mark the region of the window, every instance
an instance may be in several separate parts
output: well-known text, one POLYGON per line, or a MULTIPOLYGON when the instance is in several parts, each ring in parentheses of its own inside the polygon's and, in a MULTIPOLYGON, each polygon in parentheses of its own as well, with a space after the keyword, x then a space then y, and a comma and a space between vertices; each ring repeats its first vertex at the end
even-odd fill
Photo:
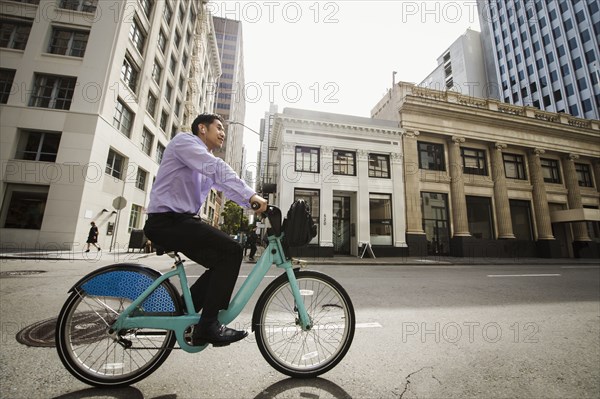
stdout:
POLYGON ((524 158, 522 155, 503 153, 503 159, 505 175, 507 178, 523 180, 526 180, 527 178, 525 171, 525 165, 524 158))
POLYGON ((6 186, 6 194, 1 215, 3 222, 2 226, 5 228, 24 229, 30 229, 37 230, 41 229, 49 188, 48 186, 9 184, 6 186))
POLYGON ((61 138, 61 132, 47 132, 24 130, 20 132, 18 145, 15 159, 49 162, 55 162, 57 155, 61 138))
POLYGON ((110 175, 118 179, 122 179, 122 174, 125 162, 125 158, 121 155, 114 151, 115 150, 110 149, 108 155, 105 173, 110 175))
POLYGON ((89 13, 95 13, 98 1, 99 0, 61 0, 59 8, 67 9, 84 12, 89 13))
POLYGON ((173 55, 171 55, 170 60, 170 70, 172 75, 175 75, 175 73, 177 65, 177 60, 175 56, 173 55))
POLYGON ((146 106, 146 110, 153 118, 155 117, 157 101, 157 97, 151 92, 149 90, 148 97, 146 106))
POLYGON ((76 77, 39 74, 36 73, 33 91, 30 99, 29 106, 36 107, 58 109, 69 110, 71 103, 76 83, 76 77))
POLYGON ((160 85, 160 81, 162 74, 163 69, 162 67, 156 59, 153 66, 152 76, 153 80, 158 84, 160 85))
POLYGON ((54 28, 53 27, 52 34, 48 49, 48 53, 78 57, 82 57, 84 56, 90 32, 64 29, 54 28))
POLYGON ((166 46, 167 42, 167 39, 165 34, 161 28, 159 35, 157 43, 158 45, 158 47, 163 54, 165 53, 166 46))
POLYGON ((161 114, 160 127, 163 131, 163 132, 167 132, 168 114, 166 110, 163 110, 161 114))
POLYGON ((14 79, 15 74, 16 70, 6 69, 0 69, 0 104, 7 104, 8 100, 12 90, 14 79))
POLYGON ((448 198, 447 194, 441 193, 425 192, 421 192, 422 225, 425 232, 428 244, 428 254, 448 254, 450 249, 450 232, 448 219, 448 198))
POLYGON ((295 171, 319 173, 320 169, 319 158, 320 153, 320 149, 318 148, 305 147, 297 146, 295 150, 295 171))
POLYGON ((540 158, 541 163, 542 171, 544 182, 560 184, 561 182, 559 165, 557 160, 540 158))
POLYGON ((491 199, 487 197, 470 196, 466 196, 467 218, 468 220, 469 230, 472 236, 479 239, 493 239, 492 213, 491 204, 491 199))
POLYGON ((124 83, 135 93, 137 89, 137 84, 139 73, 139 69, 127 56, 124 60, 121 71, 121 78, 124 83))
POLYGON ((138 20, 134 18, 130 29, 129 36, 130 39, 140 54, 143 54, 146 38, 146 34, 143 29, 142 29, 138 20))
POLYGON ((134 116, 133 112, 129 109, 121 99, 118 99, 116 106, 115 113, 113 120, 113 126, 116 128, 128 137, 130 137, 133 124, 134 116))
POLYGON ((486 154, 485 150, 476 149, 461 147, 461 153, 463 161, 463 169, 464 173, 469 174, 481 175, 488 176, 486 161, 486 154))
POLYGON ((159 165, 162 161, 162 159, 164 154, 165 148, 160 142, 158 144, 157 142, 156 156, 156 160, 159 165))
POLYGON ((181 34, 177 31, 175 32, 174 43, 177 48, 181 47, 180 46, 181 40, 181 34))
POLYGON ((339 150, 333 150, 333 174, 342 175, 347 175, 356 176, 356 153, 354 152, 339 150))
POLYGON ((20 50, 24 50, 26 46, 32 25, 29 23, 18 21, 2 20, 0 23, 0 47, 20 50))
POLYGON ((582 187, 593 187, 593 184, 590 166, 591 165, 587 164, 575 163, 575 169, 577 176, 578 181, 578 185, 582 187))
POLYGON ((139 0, 141 5, 141 7, 144 12, 144 13, 148 19, 150 19, 151 13, 154 6, 154 0, 139 0))
POLYGON ((138 229, 140 224, 142 213, 142 207, 138 205, 134 204, 132 204, 132 206, 129 220, 128 233, 130 233, 134 229, 138 229))
POLYGON ((171 100, 173 91, 173 87, 171 83, 167 83, 165 90, 165 98, 168 103, 171 103, 171 100))
POLYGON ((309 210, 311 215, 314 222, 317 227, 317 235, 311 240, 309 244, 319 244, 319 230, 320 202, 320 191, 307 189, 295 188, 294 191, 294 200, 303 199, 309 206, 309 210))
POLYGON ((139 189, 143 191, 147 190, 146 189, 146 184, 148 172, 138 167, 135 186, 139 189))
POLYGON ((444 145, 424 142, 418 142, 419 162, 419 169, 445 171, 444 145))
POLYGON ((373 245, 393 245, 392 225, 392 210, 391 195, 387 194, 375 194, 371 193, 369 197, 370 233, 370 243, 373 245))
POLYGON ((517 200, 510 199, 509 202, 513 232, 516 239, 520 240, 533 241, 533 234, 531 216, 531 210, 529 201, 517 200))
POLYGON ((173 13, 171 6, 167 3, 166 2, 163 14, 163 17, 167 24, 169 26, 173 13))
POLYGON ((152 133, 145 128, 144 128, 142 133, 140 146, 142 151, 147 154, 150 155, 152 147, 154 137, 152 133))
POLYGON ((390 178, 390 164, 388 155, 378 154, 369 154, 369 177, 382 178, 390 178))

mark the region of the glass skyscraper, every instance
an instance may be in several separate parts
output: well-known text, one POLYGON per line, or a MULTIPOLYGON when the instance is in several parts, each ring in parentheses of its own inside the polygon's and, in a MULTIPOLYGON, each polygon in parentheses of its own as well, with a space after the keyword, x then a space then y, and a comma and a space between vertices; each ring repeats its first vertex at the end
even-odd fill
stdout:
POLYGON ((488 96, 512 104, 531 106, 552 112, 564 112, 580 118, 600 119, 600 2, 596 0, 478 0, 478 5, 487 77, 488 96))

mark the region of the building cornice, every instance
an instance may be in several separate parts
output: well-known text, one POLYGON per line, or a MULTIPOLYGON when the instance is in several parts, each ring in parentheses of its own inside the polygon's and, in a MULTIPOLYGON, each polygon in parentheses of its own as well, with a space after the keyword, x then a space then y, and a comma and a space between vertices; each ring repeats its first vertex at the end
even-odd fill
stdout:
POLYGON ((600 151, 599 141, 600 135, 600 121, 596 120, 576 118, 566 114, 551 113, 531 107, 525 107, 502 103, 496 100, 475 98, 452 92, 445 92, 423 88, 408 84, 401 83, 398 88, 401 93, 399 106, 402 117, 402 127, 406 129, 415 129, 432 133, 463 136, 467 139, 497 141, 501 138, 502 142, 509 145, 530 146, 534 143, 538 143, 540 147, 555 151, 584 153, 592 156, 600 151), (452 121, 460 122, 453 125, 452 121), (441 119, 445 123, 438 123, 441 119))

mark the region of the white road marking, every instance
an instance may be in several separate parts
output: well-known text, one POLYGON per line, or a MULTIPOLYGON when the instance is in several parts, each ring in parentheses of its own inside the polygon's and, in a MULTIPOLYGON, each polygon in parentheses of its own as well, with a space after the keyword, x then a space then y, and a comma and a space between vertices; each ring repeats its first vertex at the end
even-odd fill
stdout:
POLYGON ((487 277, 557 277, 562 275, 560 274, 509 274, 505 275, 487 275, 487 277))
POLYGON ((370 322, 366 323, 357 323, 355 326, 355 328, 381 328, 383 327, 380 323, 376 322, 370 322))

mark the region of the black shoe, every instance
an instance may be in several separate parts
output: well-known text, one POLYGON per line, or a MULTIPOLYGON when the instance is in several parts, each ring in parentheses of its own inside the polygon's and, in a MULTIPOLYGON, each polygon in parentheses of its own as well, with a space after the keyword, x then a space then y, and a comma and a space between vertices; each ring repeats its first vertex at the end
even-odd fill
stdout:
POLYGON ((204 345, 209 343, 216 347, 225 346, 243 339, 248 335, 247 331, 241 331, 229 328, 216 321, 204 325, 201 323, 195 326, 192 338, 193 345, 197 346, 204 345))

